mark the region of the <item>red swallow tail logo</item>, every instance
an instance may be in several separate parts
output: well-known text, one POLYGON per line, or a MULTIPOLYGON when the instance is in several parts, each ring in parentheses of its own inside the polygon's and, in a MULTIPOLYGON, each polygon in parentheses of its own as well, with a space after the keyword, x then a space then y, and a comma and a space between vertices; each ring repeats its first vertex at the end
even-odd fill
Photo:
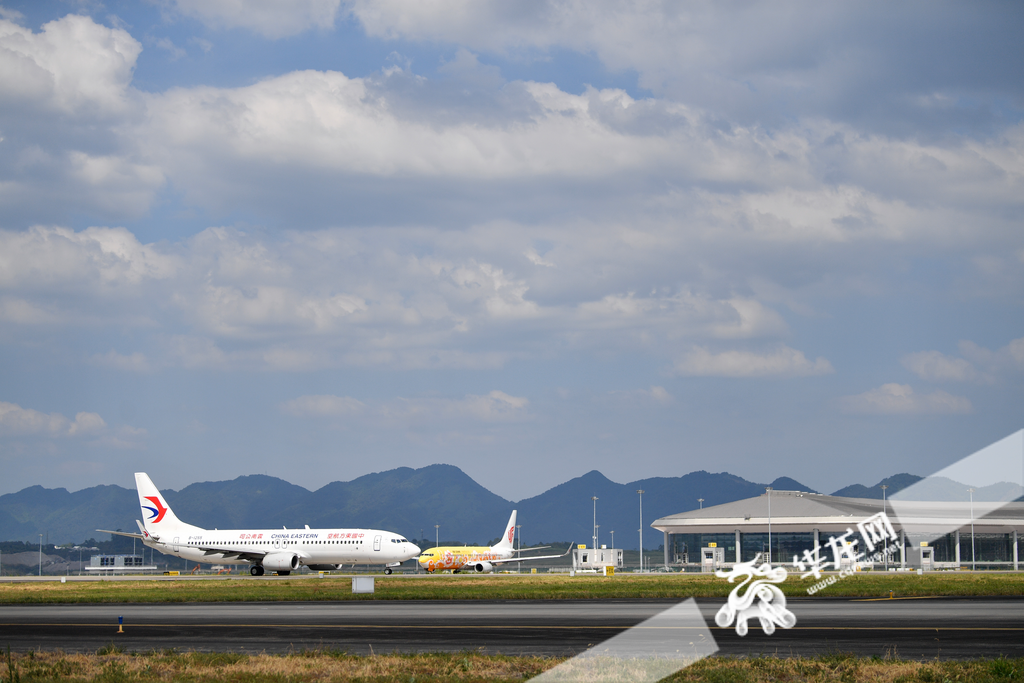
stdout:
POLYGON ((147 496, 146 500, 151 501, 156 507, 142 506, 144 510, 148 510, 152 513, 150 517, 147 521, 151 521, 158 524, 163 518, 168 509, 161 504, 159 497, 155 496, 147 496))

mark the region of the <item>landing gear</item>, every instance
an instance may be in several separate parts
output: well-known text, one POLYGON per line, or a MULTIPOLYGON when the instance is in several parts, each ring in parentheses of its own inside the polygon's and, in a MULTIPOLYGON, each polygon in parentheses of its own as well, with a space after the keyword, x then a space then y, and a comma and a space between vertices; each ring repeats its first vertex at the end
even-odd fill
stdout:
POLYGON ((385 567, 384 572, 385 575, 391 575, 392 573, 392 569, 389 567, 385 567))
POLYGON ((260 565, 253 565, 250 569, 250 574, 253 576, 263 576, 265 572, 264 568, 260 565))
POLYGON ((289 571, 276 571, 277 575, 282 576, 286 576, 290 575, 291 572, 289 571))

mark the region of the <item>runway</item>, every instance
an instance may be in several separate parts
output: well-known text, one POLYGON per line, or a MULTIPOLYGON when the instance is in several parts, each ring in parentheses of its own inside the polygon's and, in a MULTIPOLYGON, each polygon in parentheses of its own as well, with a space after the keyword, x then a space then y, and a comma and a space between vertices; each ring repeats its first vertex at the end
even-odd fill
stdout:
MULTIPOLYGON (((491 654, 565 656, 576 654, 674 605, 675 601, 379 601, 300 603, 262 603, 0 606, 0 645, 20 651, 38 649, 88 652, 113 642, 131 652, 176 648, 180 650, 284 653, 309 649, 343 650, 354 654, 474 650, 491 654), (119 615, 124 619, 124 634, 117 634, 119 615)), ((794 628, 765 636, 753 622, 746 638, 716 626, 713 619, 723 600, 697 601, 722 654, 738 656, 770 655, 787 656, 848 652, 863 656, 892 654, 907 659, 955 659, 1004 656, 1024 657, 1024 600, 1008 598, 933 598, 929 599, 868 601, 845 599, 790 600, 789 607, 799 620, 794 628)))

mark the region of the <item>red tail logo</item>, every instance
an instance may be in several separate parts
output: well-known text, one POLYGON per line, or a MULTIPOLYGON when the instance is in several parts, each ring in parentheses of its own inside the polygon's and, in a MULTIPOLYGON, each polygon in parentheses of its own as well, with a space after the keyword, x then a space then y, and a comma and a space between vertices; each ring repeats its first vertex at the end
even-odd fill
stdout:
POLYGON ((161 504, 158 496, 147 496, 146 499, 152 502, 156 507, 143 506, 143 509, 149 510, 152 514, 149 520, 155 523, 159 523, 163 518, 168 509, 161 504))
POLYGON ((513 542, 514 538, 514 526, 510 526, 509 530, 508 531, 508 539, 510 543, 513 542))

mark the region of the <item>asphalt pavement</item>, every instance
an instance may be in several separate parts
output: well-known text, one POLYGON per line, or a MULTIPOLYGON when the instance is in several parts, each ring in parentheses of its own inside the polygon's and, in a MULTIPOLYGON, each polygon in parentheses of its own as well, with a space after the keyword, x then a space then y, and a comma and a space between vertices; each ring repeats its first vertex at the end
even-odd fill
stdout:
MULTIPOLYGON (((20 605, 0 605, 0 646, 17 651, 36 649, 90 652, 113 642, 129 651, 178 650, 285 653, 311 649, 347 651, 354 654, 472 650, 491 654, 566 656, 576 654, 672 606, 675 601, 361 601, 284 603, 20 605), (123 633, 118 633, 118 617, 123 618, 123 633)), ((797 617, 796 627, 765 635, 753 621, 746 637, 716 626, 713 618, 724 600, 697 601, 722 655, 812 656, 839 652, 867 656, 895 656, 907 659, 956 659, 999 656, 1024 657, 1024 600, 1008 598, 950 598, 867 600, 817 598, 789 600, 788 607, 797 617)))

